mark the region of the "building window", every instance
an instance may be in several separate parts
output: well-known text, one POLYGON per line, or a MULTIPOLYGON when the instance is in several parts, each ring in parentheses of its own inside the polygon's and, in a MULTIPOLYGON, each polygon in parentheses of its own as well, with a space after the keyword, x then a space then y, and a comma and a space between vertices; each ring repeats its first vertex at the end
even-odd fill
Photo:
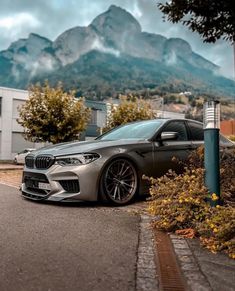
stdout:
POLYGON ((34 148, 34 144, 31 142, 25 140, 22 133, 20 132, 12 132, 12 153, 17 153, 21 151, 26 148, 34 148))
POLYGON ((13 110, 12 108, 13 114, 12 112, 13 118, 17 119, 18 117, 19 119, 19 110, 25 102, 24 100, 13 99, 13 110))
POLYGON ((95 125, 97 124, 97 110, 96 109, 92 109, 91 112, 91 116, 90 123, 88 124, 95 125))

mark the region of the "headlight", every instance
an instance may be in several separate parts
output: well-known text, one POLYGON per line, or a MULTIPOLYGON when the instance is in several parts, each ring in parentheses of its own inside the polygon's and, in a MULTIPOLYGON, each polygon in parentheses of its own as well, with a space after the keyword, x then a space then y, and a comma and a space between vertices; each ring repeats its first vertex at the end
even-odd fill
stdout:
POLYGON ((84 165, 90 163, 96 160, 100 157, 98 154, 94 153, 85 153, 83 154, 69 155, 65 156, 61 156, 56 158, 56 164, 58 164, 62 166, 67 166, 84 165))

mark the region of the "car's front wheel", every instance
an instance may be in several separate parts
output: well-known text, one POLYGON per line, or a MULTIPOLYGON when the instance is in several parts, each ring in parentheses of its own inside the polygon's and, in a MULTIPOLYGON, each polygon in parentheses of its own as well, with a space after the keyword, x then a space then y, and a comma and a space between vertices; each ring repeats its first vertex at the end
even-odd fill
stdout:
POLYGON ((101 187, 102 195, 106 197, 108 201, 112 202, 113 204, 120 205, 128 204, 135 196, 137 192, 138 184, 138 178, 136 170, 133 164, 129 161, 125 159, 116 159, 109 164, 105 169, 102 175, 101 182, 101 187))

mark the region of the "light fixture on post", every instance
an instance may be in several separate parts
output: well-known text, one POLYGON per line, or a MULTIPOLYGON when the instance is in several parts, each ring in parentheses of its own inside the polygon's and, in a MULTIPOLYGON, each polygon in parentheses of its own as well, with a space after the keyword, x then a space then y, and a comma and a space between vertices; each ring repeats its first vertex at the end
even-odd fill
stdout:
POLYGON ((203 120, 204 126, 204 135, 205 153, 204 157, 205 173, 205 183, 211 195, 210 202, 212 206, 216 206, 219 202, 220 192, 220 167, 219 144, 220 119, 220 101, 209 101, 204 104, 204 116, 203 120))

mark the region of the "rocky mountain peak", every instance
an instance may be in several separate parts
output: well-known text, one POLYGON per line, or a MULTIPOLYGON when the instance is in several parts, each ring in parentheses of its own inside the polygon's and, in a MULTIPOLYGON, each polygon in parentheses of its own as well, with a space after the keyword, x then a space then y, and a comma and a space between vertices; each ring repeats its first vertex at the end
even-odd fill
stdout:
POLYGON ((41 51, 43 49, 49 46, 51 46, 52 43, 53 42, 48 39, 39 35, 34 33, 30 33, 28 37, 29 38, 21 39, 20 39, 10 45, 8 49, 9 50, 16 53, 23 50, 27 51, 32 49, 35 50, 41 51))
POLYGON ((11 44, 8 49, 2 52, 1 51, 1 55, 8 59, 9 59, 17 63, 24 63, 29 60, 32 61, 37 59, 41 53, 45 48, 51 47, 52 43, 53 42, 46 38, 34 33, 30 33, 28 37, 29 38, 23 38, 16 41, 11 44))
POLYGON ((111 5, 107 11, 99 15, 92 21, 91 25, 96 28, 96 30, 103 33, 104 32, 109 32, 110 30, 119 31, 129 31, 133 33, 134 32, 141 32, 141 27, 138 21, 128 12, 122 8, 114 5, 111 5))
POLYGON ((131 35, 136 34, 141 32, 141 27, 139 23, 130 13, 123 9, 115 5, 111 5, 107 11, 101 14, 94 19, 90 25, 97 33, 99 35, 105 39, 104 44, 105 45, 113 48, 122 50, 123 43, 129 39, 127 38, 131 35))
POLYGON ((97 37, 96 33, 92 28, 88 27, 75 27, 73 28, 68 30, 63 33, 57 38, 53 44, 53 48, 55 52, 56 55, 63 65, 65 65, 73 62, 77 60, 82 55, 86 53, 91 50, 98 37, 97 37))

